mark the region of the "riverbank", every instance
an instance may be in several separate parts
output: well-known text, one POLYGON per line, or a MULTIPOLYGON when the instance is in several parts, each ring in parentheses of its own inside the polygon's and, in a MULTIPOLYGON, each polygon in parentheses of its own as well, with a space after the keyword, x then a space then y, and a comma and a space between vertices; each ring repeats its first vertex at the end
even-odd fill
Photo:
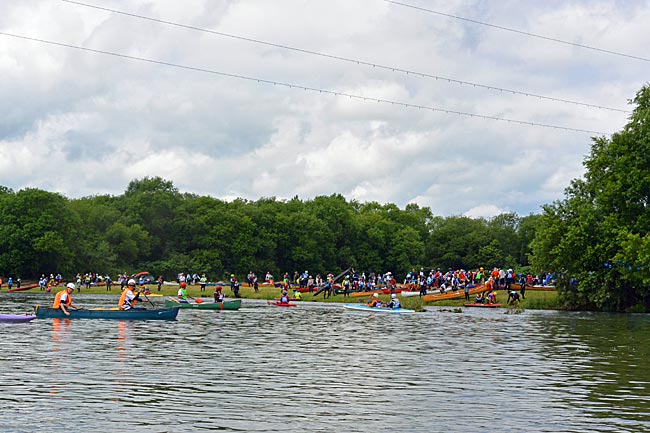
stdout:
MULTIPOLYGON (((512 306, 506 305, 507 293, 500 289, 497 293, 497 302, 504 304, 504 308, 518 308, 536 310, 559 310, 557 291, 539 291, 527 290, 525 294, 526 298, 512 306)), ((409 297, 403 297, 398 295, 403 307, 421 312, 427 306, 462 307, 467 302, 464 298, 427 303, 423 303, 419 296, 409 297)), ((280 288, 268 286, 259 286, 259 292, 255 292, 252 287, 240 286, 239 295, 244 299, 254 299, 269 300, 280 297, 280 288)), ((302 302, 327 302, 350 303, 363 303, 368 301, 369 297, 345 297, 341 294, 325 298, 323 294, 316 296, 309 293, 302 293, 302 302)), ((82 287, 80 291, 75 290, 72 296, 83 294, 113 294, 118 298, 121 293, 119 285, 113 285, 110 291, 104 286, 92 286, 88 289, 82 287)), ((190 285, 188 289, 188 295, 194 298, 213 298, 214 286, 207 286, 204 292, 200 290, 200 286, 190 285)), ((164 285, 159 292, 156 285, 147 285, 152 295, 159 295, 173 297, 177 296, 178 286, 172 286, 164 285)), ((42 293, 53 297, 56 292, 62 289, 62 286, 54 287, 49 294, 37 288, 19 292, 7 293, 5 285, 0 293, 2 297, 22 293, 42 293)), ((223 286, 223 292, 228 298, 232 298, 233 294, 229 286, 223 286)), ((390 295, 379 295, 383 302, 389 302, 390 295)), ((151 300, 156 300, 159 296, 152 296, 151 300)))

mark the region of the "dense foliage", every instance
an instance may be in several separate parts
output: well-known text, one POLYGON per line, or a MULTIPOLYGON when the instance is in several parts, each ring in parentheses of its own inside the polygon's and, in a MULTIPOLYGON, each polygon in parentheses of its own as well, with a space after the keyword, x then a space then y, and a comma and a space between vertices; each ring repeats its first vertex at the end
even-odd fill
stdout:
POLYGON ((534 254, 533 265, 562 273, 560 299, 569 309, 592 309, 616 311, 645 311, 650 301, 650 87, 644 86, 632 102, 635 107, 628 123, 622 131, 608 138, 600 137, 593 140, 590 154, 584 162, 586 173, 583 179, 575 179, 565 191, 565 199, 544 207, 533 245, 534 254))
POLYGON ((338 272, 352 266, 366 272, 391 271, 400 277, 413 268, 439 268, 514 267, 527 265, 530 244, 538 216, 519 217, 513 214, 504 214, 488 220, 462 217, 434 217, 430 209, 411 204, 402 209, 392 204, 347 202, 341 195, 321 196, 305 202, 296 198, 286 201, 266 197, 256 201, 238 200, 227 202, 208 197, 180 193, 171 182, 157 177, 133 180, 122 196, 96 196, 70 200, 58 194, 32 189, 15 192, 0 186, 0 275, 32 278, 44 273, 60 273, 69 277, 78 272, 121 273, 145 270, 170 279, 180 272, 206 272, 211 279, 223 278, 231 272, 241 276, 251 270, 261 274, 269 270, 278 277, 284 272, 309 270, 313 273, 338 272))

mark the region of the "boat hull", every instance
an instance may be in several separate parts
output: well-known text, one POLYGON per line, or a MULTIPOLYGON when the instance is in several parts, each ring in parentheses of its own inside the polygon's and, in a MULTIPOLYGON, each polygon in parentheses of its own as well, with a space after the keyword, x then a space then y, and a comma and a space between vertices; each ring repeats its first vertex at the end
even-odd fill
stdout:
POLYGON ((36 316, 34 315, 18 315, 4 314, 0 314, 0 322, 7 323, 21 323, 28 322, 36 318, 36 316))
POLYGON ((177 307, 183 309, 215 310, 238 310, 241 306, 241 300, 225 301, 221 303, 215 303, 213 302, 209 303, 205 302, 201 303, 178 303, 174 301, 169 300, 165 300, 165 306, 169 308, 173 307, 177 307))
POLYGON ((376 313, 401 314, 408 314, 415 313, 415 310, 406 309, 400 308, 393 309, 389 308, 384 308, 370 307, 366 305, 356 304, 344 304, 344 308, 359 311, 364 311, 376 313))
POLYGON ((162 309, 140 310, 98 309, 91 309, 69 310, 70 315, 66 316, 61 310, 48 307, 34 306, 36 318, 54 318, 77 319, 96 319, 119 320, 175 320, 178 314, 179 308, 175 307, 162 309))
POLYGON ((26 290, 28 290, 39 287, 39 285, 37 284, 29 284, 31 285, 26 285, 19 287, 21 288, 15 287, 11 288, 13 289, 8 290, 8 292, 16 292, 26 290))
POLYGON ((496 304, 483 304, 477 303, 475 304, 464 304, 465 307, 469 307, 488 308, 495 308, 500 307, 504 304, 494 303, 496 304))
MULTIPOLYGON (((441 294, 426 295, 421 298, 425 302, 431 302, 443 300, 456 299, 460 299, 465 296, 464 289, 450 292, 449 291, 441 294)), ((469 289, 469 295, 474 295, 486 291, 485 285, 479 285, 469 289)))

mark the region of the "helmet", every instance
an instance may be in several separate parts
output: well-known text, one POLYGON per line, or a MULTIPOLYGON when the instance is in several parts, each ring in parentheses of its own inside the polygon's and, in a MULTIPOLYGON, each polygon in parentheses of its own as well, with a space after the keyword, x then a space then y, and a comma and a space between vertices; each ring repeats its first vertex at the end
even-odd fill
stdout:
POLYGON ((69 282, 66 286, 66 288, 73 289, 74 291, 75 287, 75 284, 70 282, 70 284, 69 282))
POLYGON ((379 294, 377 293, 373 293, 373 297, 378 298, 379 296, 379 294))
POLYGON ((180 285, 180 287, 186 287, 186 283, 185 282, 181 282, 180 285))
POLYGON ((392 299, 394 299, 398 296, 397 295, 393 293, 391 296, 392 299))
POLYGON ((234 277, 236 275, 232 274, 231 273, 231 277, 234 277))
POLYGON ((133 279, 129 279, 128 281, 128 285, 136 285, 136 281, 133 279))

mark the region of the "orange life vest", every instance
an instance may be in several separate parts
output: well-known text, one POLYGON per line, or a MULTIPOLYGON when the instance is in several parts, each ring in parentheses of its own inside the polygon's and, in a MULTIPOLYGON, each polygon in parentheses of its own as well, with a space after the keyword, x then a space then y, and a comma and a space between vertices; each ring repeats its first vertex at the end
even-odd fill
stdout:
MULTIPOLYGON (((55 296, 52 308, 57 309, 59 309, 61 304, 61 298, 63 294, 63 293, 67 293, 67 289, 66 289, 59 291, 55 296)), ((70 294, 68 294, 66 302, 65 301, 65 306, 68 307, 72 302, 72 298, 70 294)))
MULTIPOLYGON (((125 304, 126 304, 126 297, 128 289, 125 289, 122 293, 118 303, 119 308, 122 309, 123 309, 125 304)), ((134 299, 131 303, 131 308, 135 307, 135 305, 137 302, 138 301, 134 299)))

